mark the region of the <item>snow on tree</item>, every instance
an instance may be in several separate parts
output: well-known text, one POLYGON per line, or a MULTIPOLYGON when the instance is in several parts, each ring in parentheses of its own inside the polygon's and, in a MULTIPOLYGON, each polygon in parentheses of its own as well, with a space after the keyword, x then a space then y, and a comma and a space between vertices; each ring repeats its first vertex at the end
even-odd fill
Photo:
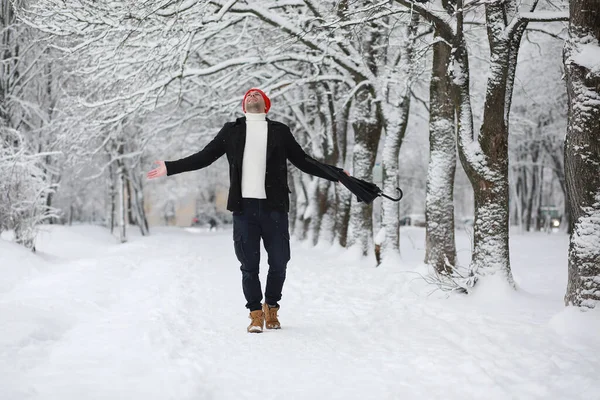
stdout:
MULTIPOLYGON (((398 57, 402 60, 395 67, 398 71, 379 79, 387 85, 380 91, 386 95, 386 100, 380 103, 384 117, 385 129, 385 138, 382 152, 383 188, 384 193, 396 194, 396 189, 399 184, 399 153, 407 129, 411 102, 413 85, 421 72, 417 53, 418 47, 418 36, 424 34, 419 32, 420 20, 418 13, 412 13, 410 21, 406 27, 404 40, 397 40, 402 44, 398 57)), ((399 204, 391 201, 382 201, 381 228, 381 262, 385 262, 389 259, 395 261, 399 251, 399 204)))
MULTIPOLYGON (((51 35, 61 43, 57 46, 76 57, 76 74, 96 90, 78 95, 80 105, 93 112, 94 129, 99 142, 119 140, 114 135, 129 115, 135 114, 135 119, 147 120, 149 114, 171 107, 173 111, 161 126, 177 126, 177 121, 201 121, 198 115, 230 115, 239 109, 239 101, 245 87, 260 85, 274 97, 316 83, 315 87, 337 86, 334 104, 341 104, 333 116, 346 120, 329 122, 330 127, 347 124, 350 117, 354 131, 354 147, 351 152, 354 176, 369 180, 383 126, 390 138, 401 135, 407 113, 399 111, 396 90, 402 90, 404 77, 399 74, 401 33, 407 12, 401 9, 363 2, 314 2, 310 0, 284 4, 252 1, 222 2, 170 2, 119 3, 87 1, 56 1, 42 0, 33 4, 23 18, 31 25, 51 35)), ((347 237, 350 244, 357 244, 365 254, 372 243, 372 207, 355 203, 351 208, 349 224, 354 234, 347 237)), ((330 163, 337 164, 339 155, 334 151, 324 155, 330 163)), ((274 106, 273 117, 290 115, 289 111, 280 112, 274 106)), ((331 217, 344 229, 346 218, 331 217)), ((397 219, 391 218, 391 231, 397 230, 397 219)), ((320 201, 322 206, 326 187, 320 187, 320 201)), ((327 207, 317 207, 317 213, 326 213, 327 207)), ((318 214, 315 223, 322 219, 318 214)))
MULTIPOLYGON (((451 273, 456 263, 456 255, 454 213, 454 180, 456 168, 456 136, 455 111, 451 95, 451 83, 447 73, 451 57, 451 46, 444 40, 437 27, 433 40, 432 72, 430 86, 430 105, 429 130, 430 154, 427 178, 426 201, 426 247, 425 262, 434 267, 438 273, 451 273)), ((452 6, 448 3, 446 6, 450 14, 452 6)))
MULTIPOLYGON (((458 144, 460 159, 474 189, 475 198, 474 245, 471 268, 475 276, 501 275, 510 285, 514 285, 510 265, 508 239, 509 216, 508 203, 508 147, 509 119, 517 58, 523 33, 530 21, 552 21, 565 19, 565 13, 520 13, 516 0, 508 2, 486 2, 485 7, 486 22, 490 49, 490 66, 482 122, 477 139, 474 135, 468 88, 468 64, 465 46, 462 39, 462 13, 458 14, 455 48, 456 55, 452 71, 455 87, 455 100, 458 106, 459 123, 458 144)), ((462 9, 462 0, 457 3, 457 9, 462 9)), ((538 3, 534 1, 533 10, 538 3)))
POLYGON ((565 170, 568 199, 572 225, 569 250, 569 277, 565 300, 566 305, 594 308, 600 304, 600 3, 594 0, 570 0, 569 36, 564 49, 564 60, 566 71, 569 100, 569 116, 565 146, 565 170))
POLYGON ((52 70, 53 65, 48 56, 51 52, 48 44, 42 41, 36 31, 17 20, 17 11, 22 6, 21 2, 3 1, 0 6, 0 177, 0 231, 13 229, 16 242, 35 250, 35 238, 38 225, 44 221, 53 218, 52 197, 59 175, 57 163, 56 140, 52 140, 54 108, 57 97, 56 72, 52 70))
MULTIPOLYGON (((237 2, 229 7, 229 12, 250 14, 267 24, 287 34, 286 49, 278 49, 282 58, 291 50, 320 58, 312 65, 326 72, 314 78, 320 81, 338 81, 347 85, 348 100, 352 105, 350 117, 354 135, 354 145, 352 149, 352 174, 358 178, 370 180, 383 127, 391 141, 398 140, 398 148, 405 128, 407 113, 400 108, 402 104, 396 91, 405 89, 399 83, 407 79, 400 73, 400 63, 405 61, 398 50, 399 40, 393 41, 387 38, 398 38, 400 30, 392 23, 385 23, 385 18, 395 14, 403 14, 402 10, 389 7, 382 9, 381 5, 368 2, 322 2, 318 4, 309 0, 305 0, 301 8, 299 4, 285 6, 271 5, 265 6, 258 2, 237 2)), ((348 245, 356 245, 364 255, 372 248, 373 233, 372 206, 359 203, 353 198, 350 207, 348 245)), ((390 232, 398 231, 398 218, 389 217, 387 226, 390 232)), ((389 186, 397 179, 390 163, 389 186)), ((391 243, 397 242, 397 235, 390 234, 391 243)), ((401 18, 393 21, 402 22, 401 18)))
POLYGON ((501 275, 510 285, 514 285, 510 265, 508 239, 509 235, 508 188, 508 145, 509 119, 517 57, 523 33, 530 21, 558 21, 566 19, 566 12, 550 12, 534 13, 538 0, 534 2, 529 12, 521 13, 517 1, 484 1, 486 23, 490 54, 489 69, 481 128, 476 136, 474 127, 470 93, 468 49, 464 33, 464 15, 481 3, 477 1, 466 4, 461 0, 456 1, 455 18, 450 19, 439 10, 444 10, 443 5, 450 6, 447 2, 418 5, 406 0, 396 1, 412 8, 436 26, 443 39, 452 44, 452 57, 448 71, 452 80, 452 90, 457 116, 459 156, 464 169, 472 184, 475 196, 475 213, 471 269, 473 276, 467 284, 472 285, 480 276, 501 275))
MULTIPOLYGON (((418 68, 414 40, 423 30, 415 21, 417 16, 435 26, 440 67, 434 83, 445 81, 432 95, 432 104, 439 100, 431 116, 431 167, 428 187, 428 262, 440 270, 454 266, 452 188, 454 162, 453 121, 456 114, 459 156, 474 189, 476 202, 472 269, 480 276, 500 274, 512 282, 508 252, 508 133, 514 76, 521 37, 529 21, 551 21, 565 19, 565 13, 520 12, 517 0, 462 3, 438 0, 421 4, 408 0, 389 2, 272 2, 250 1, 173 2, 149 1, 141 3, 67 0, 63 1, 39 0, 21 15, 26 24, 48 34, 55 48, 63 50, 72 67, 63 104, 72 124, 63 125, 75 140, 82 162, 91 158, 98 168, 97 177, 106 177, 110 220, 137 222, 144 233, 145 222, 141 165, 150 166, 148 155, 171 154, 175 156, 208 140, 225 118, 238 114, 241 95, 249 86, 260 86, 269 92, 275 103, 271 115, 294 126, 306 151, 336 166, 347 162, 354 176, 370 181, 383 130, 384 191, 392 193, 398 181, 398 155, 408 119, 411 90, 418 68), (467 46, 463 30, 464 14, 484 8, 490 51, 490 67, 480 130, 474 129, 467 46), (440 96, 451 87, 456 110, 451 110, 447 99, 440 96)), ((304 177, 291 180, 297 199, 291 203, 295 214, 302 216, 307 226, 294 225, 314 240, 332 240, 331 229, 339 229, 338 242, 356 246, 365 255, 372 249, 373 210, 328 184, 304 177), (342 207, 329 207, 333 200, 342 207)), ((382 219, 384 259, 398 251, 398 205, 384 202, 382 219)))
MULTIPOLYGON (((193 65, 212 65, 210 51, 224 58, 234 53, 227 42, 231 37, 220 35, 213 46, 204 46, 216 32, 211 30, 212 22, 220 19, 211 14, 208 18, 204 12, 216 10, 212 5, 182 4, 167 8, 155 2, 141 4, 94 2, 64 2, 60 3, 39 1, 31 4, 20 16, 29 26, 47 34, 46 39, 62 52, 70 67, 70 79, 64 89, 65 99, 62 105, 65 115, 63 127, 69 134, 69 153, 81 164, 98 163, 98 171, 87 178, 107 177, 107 205, 108 225, 112 228, 118 225, 121 241, 126 241, 126 224, 135 223, 144 235, 148 232, 143 196, 143 172, 151 165, 142 152, 151 140, 166 134, 182 135, 212 116, 217 104, 197 101, 218 89, 201 80, 204 75, 217 73, 225 67, 185 69, 187 59, 195 59, 193 65), (180 107, 190 103, 193 107, 180 107)), ((245 60, 234 63, 230 56, 224 63, 231 66, 241 65, 245 60)), ((176 142, 184 149, 189 149, 189 139, 176 142)), ((203 135, 209 135, 211 130, 209 125, 203 135)))

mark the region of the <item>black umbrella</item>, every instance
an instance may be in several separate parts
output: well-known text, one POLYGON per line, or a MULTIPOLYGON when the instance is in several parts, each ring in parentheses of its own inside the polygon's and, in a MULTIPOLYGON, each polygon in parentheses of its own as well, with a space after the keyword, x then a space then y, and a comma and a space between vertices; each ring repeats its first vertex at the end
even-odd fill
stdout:
POLYGON ((306 160, 318 167, 331 177, 336 179, 357 196, 357 200, 360 202, 364 202, 369 205, 376 197, 381 196, 396 202, 401 200, 403 196, 403 191, 399 188, 395 188, 399 193, 399 197, 394 198, 387 195, 376 185, 361 179, 346 175, 343 169, 321 163, 307 156, 306 160))

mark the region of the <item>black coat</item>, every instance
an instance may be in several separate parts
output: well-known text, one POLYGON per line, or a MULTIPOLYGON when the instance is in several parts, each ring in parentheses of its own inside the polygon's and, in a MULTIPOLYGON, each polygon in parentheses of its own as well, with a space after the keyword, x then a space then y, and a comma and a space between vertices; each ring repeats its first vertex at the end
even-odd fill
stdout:
MULTIPOLYGON (((265 187, 267 198, 267 204, 271 209, 285 212, 289 211, 289 189, 287 181, 287 160, 306 173, 333 181, 338 181, 314 164, 315 160, 308 156, 294 138, 288 126, 282 123, 267 119, 268 129, 267 143, 265 187)), ((226 123, 214 139, 199 152, 179 160, 165 162, 167 169, 167 176, 203 168, 209 165, 226 153, 229 164, 230 185, 227 205, 227 209, 231 211, 242 211, 241 179, 242 175, 242 165, 246 136, 246 129, 245 116, 234 121, 226 123)))

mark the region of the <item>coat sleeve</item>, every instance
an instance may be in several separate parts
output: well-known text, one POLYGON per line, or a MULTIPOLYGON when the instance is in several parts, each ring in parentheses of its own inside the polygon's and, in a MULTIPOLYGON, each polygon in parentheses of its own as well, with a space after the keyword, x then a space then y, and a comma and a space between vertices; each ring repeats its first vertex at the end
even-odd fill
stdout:
POLYGON ((226 145, 227 125, 225 125, 213 140, 209 143, 200 151, 187 157, 174 161, 165 161, 168 176, 178 174, 184 172, 196 170, 207 167, 223 155, 226 150, 226 145))
MULTIPOLYGON (((317 166, 306 160, 310 159, 317 163, 323 164, 306 154, 302 148, 292 135, 290 130, 286 128, 286 142, 285 140, 287 158, 292 162, 291 163, 302 171, 311 175, 323 178, 332 181, 337 182, 338 180, 329 175, 317 166)), ((331 166, 336 169, 342 170, 341 169, 331 166)))

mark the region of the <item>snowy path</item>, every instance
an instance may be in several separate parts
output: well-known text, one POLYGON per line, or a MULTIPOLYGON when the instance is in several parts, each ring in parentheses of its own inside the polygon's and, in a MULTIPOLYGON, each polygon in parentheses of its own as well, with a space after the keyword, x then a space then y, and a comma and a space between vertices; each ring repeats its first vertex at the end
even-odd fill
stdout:
MULTIPOLYGON (((600 336, 600 312, 581 313, 562 307, 566 272, 566 237, 562 235, 516 235, 511 243, 515 276, 522 290, 514 293, 490 282, 469 297, 456 296, 446 299, 437 294, 427 297, 429 290, 413 273, 422 258, 422 249, 412 248, 422 243, 422 230, 403 231, 403 268, 373 268, 336 249, 312 249, 294 242, 280 318, 284 329, 257 334, 246 334, 247 319, 238 265, 232 252, 231 232, 212 233, 160 228, 149 238, 134 237, 128 244, 118 245, 103 229, 92 227, 54 227, 40 239, 40 258, 0 240, 0 273, 8 278, 0 286, 0 399, 310 399, 600 399, 600 336)), ((458 248, 469 249, 466 237, 462 234, 458 248)))

